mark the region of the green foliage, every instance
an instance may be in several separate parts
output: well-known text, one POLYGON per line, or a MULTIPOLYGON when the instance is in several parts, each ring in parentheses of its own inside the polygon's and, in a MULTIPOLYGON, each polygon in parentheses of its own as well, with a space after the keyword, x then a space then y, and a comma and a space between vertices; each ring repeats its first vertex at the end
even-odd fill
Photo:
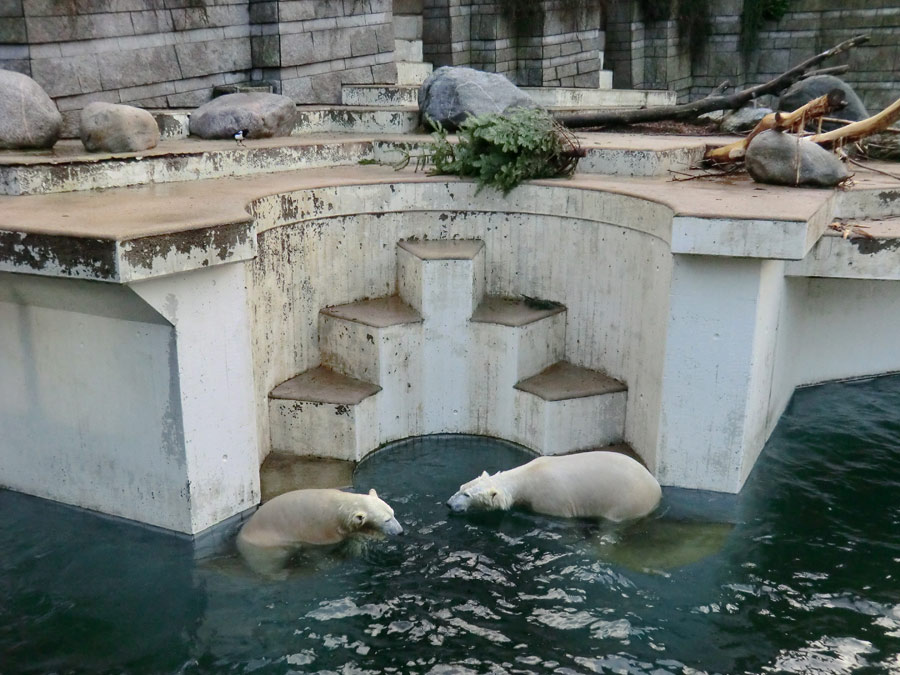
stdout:
POLYGON ((574 172, 579 158, 583 153, 572 135, 557 123, 547 111, 535 108, 513 110, 503 114, 491 114, 468 118, 459 128, 457 144, 449 141, 447 131, 432 121, 437 130, 433 135, 434 140, 423 161, 432 165, 431 174, 447 174, 474 178, 479 186, 478 190, 491 186, 506 194, 525 180, 566 176, 574 172))

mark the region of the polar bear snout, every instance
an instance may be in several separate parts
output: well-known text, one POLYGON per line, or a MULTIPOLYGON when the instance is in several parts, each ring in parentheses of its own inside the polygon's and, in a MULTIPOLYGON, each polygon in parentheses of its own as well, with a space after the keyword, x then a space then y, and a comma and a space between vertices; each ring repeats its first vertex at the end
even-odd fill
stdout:
POLYGON ((446 504, 453 512, 458 513, 467 511, 469 507, 469 497, 462 492, 458 492, 451 497, 446 503, 446 504))
POLYGON ((403 529, 399 522, 396 518, 391 518, 384 522, 381 528, 382 532, 388 535, 399 535, 403 533, 403 529))

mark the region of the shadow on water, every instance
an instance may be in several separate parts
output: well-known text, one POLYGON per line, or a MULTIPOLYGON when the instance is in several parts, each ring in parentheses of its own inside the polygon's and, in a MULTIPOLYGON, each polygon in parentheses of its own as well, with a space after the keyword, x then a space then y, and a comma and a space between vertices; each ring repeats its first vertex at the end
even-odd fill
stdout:
POLYGON ((737 498, 666 489, 660 510, 646 519, 621 526, 550 518, 522 512, 451 515, 444 502, 460 485, 483 471, 507 469, 531 459, 520 447, 479 438, 449 436, 410 440, 379 452, 360 465, 353 480, 357 492, 373 488, 393 506, 406 534, 299 555, 284 580, 264 579, 246 570, 229 539, 210 554, 181 539, 2 490, 0 493, 0 673, 477 673, 839 673, 900 672, 900 420, 900 377, 861 383, 830 385, 798 392, 743 492, 737 498))

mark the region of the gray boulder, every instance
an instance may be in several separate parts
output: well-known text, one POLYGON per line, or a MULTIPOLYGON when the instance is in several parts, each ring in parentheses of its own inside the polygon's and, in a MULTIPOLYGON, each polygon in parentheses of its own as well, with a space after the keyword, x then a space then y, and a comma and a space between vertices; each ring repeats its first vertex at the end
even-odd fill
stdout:
POLYGON ((17 72, 0 69, 0 149, 39 149, 52 147, 59 137, 62 124, 62 118, 54 102, 32 78, 17 72))
POLYGON ((737 133, 751 130, 767 115, 773 112, 770 108, 763 107, 746 106, 727 115, 722 121, 720 127, 722 131, 729 133, 737 133))
POLYGON ((193 112, 190 119, 190 133, 205 139, 230 139, 239 131, 246 130, 245 138, 264 138, 290 135, 293 129, 296 113, 296 107, 292 99, 281 95, 269 93, 237 93, 220 96, 202 105, 193 112))
POLYGON ((757 182, 777 185, 818 187, 827 188, 834 187, 849 176, 844 164, 833 154, 815 143, 793 135, 772 130, 768 130, 755 137, 748 146, 745 157, 745 165, 752 178, 757 182))
POLYGON ((160 132, 156 121, 148 111, 132 106, 100 102, 93 102, 82 110, 80 124, 80 137, 86 149, 92 152, 136 152, 155 147, 160 139, 160 132))
POLYGON ((421 86, 418 93, 418 104, 424 121, 433 120, 450 130, 454 130, 468 117, 491 113, 501 113, 511 107, 537 107, 533 100, 501 74, 484 72, 465 67, 444 66, 434 71, 421 86))
MULTIPOLYGON (((841 90, 844 94, 847 105, 839 111, 834 112, 829 116, 852 121, 857 121, 867 118, 869 114, 865 106, 859 97, 849 85, 841 79, 831 75, 818 75, 801 80, 794 84, 780 96, 777 106, 779 111, 792 111, 812 100, 826 94, 835 89, 841 90)), ((831 123, 825 123, 822 128, 831 129, 841 126, 831 123)))

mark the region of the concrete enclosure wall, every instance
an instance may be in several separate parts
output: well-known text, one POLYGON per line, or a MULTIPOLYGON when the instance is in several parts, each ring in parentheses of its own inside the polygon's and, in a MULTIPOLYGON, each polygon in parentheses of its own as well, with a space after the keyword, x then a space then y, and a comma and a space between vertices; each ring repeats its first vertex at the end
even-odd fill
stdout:
MULTIPOLYGON (((320 363, 317 314, 323 307, 396 293, 397 242, 407 238, 473 238, 485 241, 486 293, 512 297, 527 295, 559 301, 567 306, 566 359, 580 366, 600 370, 629 384, 626 436, 652 466, 655 461, 658 408, 672 258, 664 228, 657 234, 646 231, 646 223, 669 223, 669 209, 641 200, 594 192, 590 207, 564 189, 523 186, 517 189, 515 202, 504 204, 483 195, 475 198, 472 184, 449 184, 360 186, 351 188, 353 196, 332 189, 271 200, 271 204, 257 204, 257 216, 280 225, 259 233, 259 255, 251 264, 251 293, 254 361, 261 459, 268 452, 266 397, 276 385, 320 363), (380 214, 340 215, 353 204, 384 204, 380 214), (319 217, 297 222, 295 214, 307 212, 309 203, 320 204, 319 217), (602 264, 597 262, 596 251, 603 251, 602 264)), ((465 430, 476 434, 485 430, 474 428, 465 430)))
POLYGON ((612 4, 607 26, 607 67, 613 71, 614 86, 621 88, 675 89, 681 101, 700 97, 725 80, 741 88, 766 81, 795 64, 855 35, 869 34, 871 41, 831 60, 826 65, 850 64, 850 71, 842 77, 855 88, 871 111, 880 110, 896 99, 900 81, 896 68, 900 30, 900 4, 895 0, 792 0, 783 19, 763 22, 746 63, 740 53, 741 14, 744 3, 740 0, 711 0, 712 30, 702 55, 693 65, 686 46, 679 41, 675 21, 644 22, 635 0, 623 0, 612 4))

